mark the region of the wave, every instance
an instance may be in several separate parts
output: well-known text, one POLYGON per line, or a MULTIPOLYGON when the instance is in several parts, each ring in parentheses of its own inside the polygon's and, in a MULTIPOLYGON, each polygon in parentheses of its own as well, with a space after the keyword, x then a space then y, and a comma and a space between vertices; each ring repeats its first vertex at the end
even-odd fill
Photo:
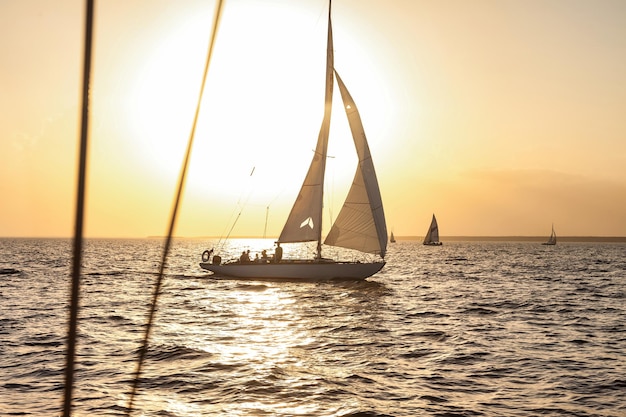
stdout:
MULTIPOLYGON (((165 361, 186 360, 193 360, 210 357, 212 354, 200 349, 183 346, 179 346, 173 345, 169 346, 163 345, 159 345, 155 346, 149 346, 145 356, 146 359, 157 362, 165 361)), ((136 349, 134 353, 138 355, 142 348, 141 347, 136 349)))

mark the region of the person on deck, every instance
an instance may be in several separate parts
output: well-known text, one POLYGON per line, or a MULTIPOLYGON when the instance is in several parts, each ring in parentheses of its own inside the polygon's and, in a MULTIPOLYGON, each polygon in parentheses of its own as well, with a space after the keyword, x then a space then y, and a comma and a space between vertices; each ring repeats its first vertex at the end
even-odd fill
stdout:
POLYGON ((277 263, 278 263, 281 261, 283 252, 282 247, 281 247, 279 242, 276 242, 277 246, 275 250, 274 258, 274 262, 277 263))
POLYGON ((240 257, 240 262, 242 263, 246 263, 250 262, 249 254, 245 251, 243 251, 240 257))

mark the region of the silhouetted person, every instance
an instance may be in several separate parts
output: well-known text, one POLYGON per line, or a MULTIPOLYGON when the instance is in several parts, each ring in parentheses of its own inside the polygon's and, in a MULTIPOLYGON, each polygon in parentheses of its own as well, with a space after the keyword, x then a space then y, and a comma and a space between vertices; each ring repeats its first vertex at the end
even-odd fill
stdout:
POLYGON ((274 258, 274 262, 278 263, 281 261, 283 252, 282 247, 281 247, 279 242, 277 242, 277 246, 275 250, 274 258))

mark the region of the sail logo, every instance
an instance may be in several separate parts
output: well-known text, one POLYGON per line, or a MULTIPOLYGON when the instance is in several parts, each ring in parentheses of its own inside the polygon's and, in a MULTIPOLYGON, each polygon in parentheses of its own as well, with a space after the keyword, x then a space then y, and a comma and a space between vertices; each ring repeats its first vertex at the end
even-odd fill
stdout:
POLYGON ((309 217, 301 223, 300 228, 303 228, 307 226, 312 230, 314 229, 314 223, 312 218, 310 217, 309 217))

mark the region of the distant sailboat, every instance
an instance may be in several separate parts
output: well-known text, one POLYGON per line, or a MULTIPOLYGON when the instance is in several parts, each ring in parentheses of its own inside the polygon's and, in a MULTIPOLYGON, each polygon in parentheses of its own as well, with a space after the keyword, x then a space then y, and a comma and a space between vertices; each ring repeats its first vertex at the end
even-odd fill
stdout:
POLYGON ((431 222, 423 243, 424 245, 433 246, 439 246, 443 244, 439 240, 439 233, 437 221, 435 215, 433 214, 431 222))
POLYGON ((396 241, 393 231, 392 231, 390 235, 390 243, 395 243, 396 241))
POLYGON ((542 243, 542 245, 556 245, 557 237, 556 239, 556 235, 553 224, 551 234, 547 242, 542 243))

